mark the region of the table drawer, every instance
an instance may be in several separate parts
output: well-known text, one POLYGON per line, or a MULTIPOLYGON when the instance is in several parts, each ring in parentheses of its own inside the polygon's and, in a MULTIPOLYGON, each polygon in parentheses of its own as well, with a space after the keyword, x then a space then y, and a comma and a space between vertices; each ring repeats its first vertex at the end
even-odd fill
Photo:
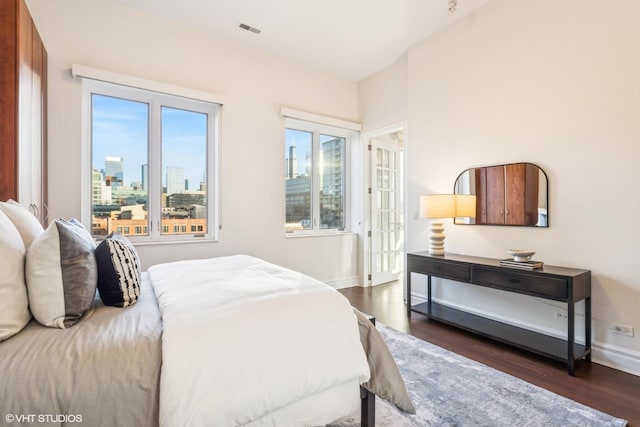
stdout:
POLYGON ((469 265, 438 261, 430 259, 408 257, 408 269, 413 272, 431 275, 437 277, 446 278, 454 280, 464 281, 468 282, 471 277, 469 265))
POLYGON ((492 269, 475 266, 472 267, 471 281, 476 284, 488 286, 504 290, 555 299, 566 299, 568 296, 568 284, 566 280, 552 277, 544 277, 527 274, 523 274, 508 268, 504 268, 499 271, 492 269))

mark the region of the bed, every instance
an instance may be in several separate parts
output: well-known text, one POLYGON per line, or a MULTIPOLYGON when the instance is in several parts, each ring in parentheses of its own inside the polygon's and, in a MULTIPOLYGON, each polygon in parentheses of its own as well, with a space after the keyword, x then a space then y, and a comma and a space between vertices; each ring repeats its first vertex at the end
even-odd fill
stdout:
MULTIPOLYGON (((83 426, 159 426, 159 384, 161 365, 161 345, 162 327, 159 309, 147 273, 144 277, 140 297, 137 303, 125 309, 105 306, 96 295, 95 306, 75 325, 66 329, 43 327, 34 318, 21 332, 0 344, 0 424, 6 421, 7 414, 43 414, 81 416, 83 426)), ((64 422, 42 423, 35 420, 26 423, 14 422, 7 425, 72 425, 64 422)))
MULTIPOLYGON (((68 327, 46 327, 34 319, 16 334, 0 342, 0 422, 15 426, 42 425, 70 426, 79 423, 94 426, 145 426, 208 425, 284 426, 323 425, 361 409, 364 424, 373 425, 373 391, 409 413, 413 410, 397 368, 383 342, 370 322, 351 307, 346 299, 332 288, 312 278, 247 255, 185 261, 156 265, 141 275, 136 302, 124 307, 105 306, 94 290, 92 307, 68 327)), ((78 235, 75 224, 58 223, 60 231, 66 227, 78 235)), ((27 256, 27 271, 33 269, 27 256)))

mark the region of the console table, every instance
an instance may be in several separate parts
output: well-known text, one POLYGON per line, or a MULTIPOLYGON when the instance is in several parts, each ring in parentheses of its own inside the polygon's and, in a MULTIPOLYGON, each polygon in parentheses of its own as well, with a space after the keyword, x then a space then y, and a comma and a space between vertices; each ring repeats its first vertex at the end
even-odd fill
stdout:
POLYGON ((591 272, 587 270, 550 266, 545 265, 543 269, 529 270, 505 267, 500 265, 501 260, 453 254, 446 254, 442 256, 431 256, 427 251, 407 254, 407 314, 410 318, 413 311, 425 315, 429 318, 461 328, 529 351, 567 363, 568 374, 574 376, 574 361, 584 358, 591 361, 591 272), (560 339, 490 319, 436 303, 432 301, 432 276, 470 284, 567 303, 567 339, 560 339), (427 302, 415 305, 411 304, 411 273, 423 274, 428 277, 427 302), (585 345, 575 343, 575 303, 585 300, 585 345))

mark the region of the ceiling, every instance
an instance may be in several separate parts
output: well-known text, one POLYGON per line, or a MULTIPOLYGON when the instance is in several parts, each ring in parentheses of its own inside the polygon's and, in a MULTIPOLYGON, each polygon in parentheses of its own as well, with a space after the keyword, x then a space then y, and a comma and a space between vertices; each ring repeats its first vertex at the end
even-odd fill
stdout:
POLYGON ((208 32, 216 36, 237 41, 251 47, 297 61, 312 67, 327 71, 352 80, 358 81, 391 64, 412 45, 467 14, 490 0, 457 0, 457 9, 453 14, 448 11, 450 0, 179 0, 113 0, 119 3, 208 32), (241 23, 260 29, 262 33, 258 34, 238 28, 241 23))

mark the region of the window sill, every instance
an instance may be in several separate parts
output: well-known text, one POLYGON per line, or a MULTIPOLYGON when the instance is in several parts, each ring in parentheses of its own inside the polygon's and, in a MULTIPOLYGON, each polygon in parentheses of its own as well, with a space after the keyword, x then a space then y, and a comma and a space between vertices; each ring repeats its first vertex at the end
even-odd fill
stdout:
MULTIPOLYGON (((154 246, 177 245, 192 244, 213 243, 217 243, 219 240, 211 238, 206 239, 202 238, 185 239, 165 240, 135 240, 129 239, 133 245, 137 247, 146 246, 154 246)), ((100 243, 101 239, 96 243, 100 243)))
POLYGON ((322 237, 341 236, 358 234, 351 231, 343 231, 337 232, 326 232, 292 233, 285 233, 285 238, 287 239, 308 238, 322 237))

